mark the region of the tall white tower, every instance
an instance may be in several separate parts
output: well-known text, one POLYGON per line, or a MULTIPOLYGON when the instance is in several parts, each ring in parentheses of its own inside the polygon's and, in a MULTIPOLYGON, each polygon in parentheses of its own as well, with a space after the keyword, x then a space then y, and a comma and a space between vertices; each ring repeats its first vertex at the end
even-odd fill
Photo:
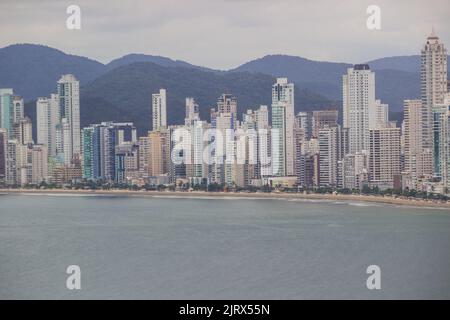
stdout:
POLYGON ((272 159, 273 175, 278 176, 290 176, 295 175, 294 168, 294 83, 288 83, 287 78, 278 78, 276 83, 272 87, 272 159))
POLYGON ((152 130, 158 130, 167 126, 166 107, 167 109, 166 94, 166 90, 164 89, 160 89, 159 92, 160 93, 152 94, 152 130))
POLYGON ((424 148, 433 149, 432 126, 433 122, 432 117, 432 110, 435 105, 444 103, 444 96, 447 91, 447 53, 443 43, 440 42, 433 29, 431 33, 428 37, 426 43, 421 52, 421 97, 423 105, 423 140, 424 148))
POLYGON ((59 96, 56 94, 51 94, 51 98, 38 98, 36 105, 37 131, 37 143, 47 146, 48 154, 51 156, 56 156, 57 152, 56 128, 58 125, 60 120, 59 105, 59 96))
POLYGON ((65 124, 66 128, 70 131, 69 141, 63 141, 68 145, 64 147, 68 152, 64 155, 69 157, 71 159, 63 159, 67 162, 70 162, 74 156, 81 154, 81 142, 80 119, 80 101, 79 82, 72 73, 61 76, 57 83, 57 93, 59 96, 60 115, 61 119, 66 119, 65 124))
POLYGON ((370 128, 376 127, 375 85, 375 73, 371 71, 369 65, 365 64, 360 64, 348 69, 346 75, 343 75, 343 122, 344 128, 349 128, 349 135, 350 153, 355 153, 364 150, 369 151, 370 133, 370 128))

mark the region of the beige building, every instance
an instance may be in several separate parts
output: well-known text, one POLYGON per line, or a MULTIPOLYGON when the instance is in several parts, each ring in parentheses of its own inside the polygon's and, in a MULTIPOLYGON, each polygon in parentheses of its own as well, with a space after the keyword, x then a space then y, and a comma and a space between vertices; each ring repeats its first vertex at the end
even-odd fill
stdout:
POLYGON ((369 165, 369 178, 372 184, 377 182, 381 185, 390 185, 391 189, 393 186, 394 176, 400 174, 400 128, 392 126, 388 126, 383 128, 370 129, 370 142, 369 165))
POLYGON ((433 173, 433 159, 432 150, 424 147, 423 131, 427 128, 423 125, 424 117, 424 107, 421 100, 404 100, 404 107, 404 168, 405 174, 409 174, 413 185, 411 187, 415 188, 418 181, 425 177, 431 177, 433 173))
POLYGON ((317 111, 313 111, 312 120, 312 134, 314 137, 318 137, 319 131, 321 129, 325 127, 326 126, 330 127, 334 127, 338 125, 338 110, 315 110, 317 111))
POLYGON ((149 141, 148 158, 148 176, 155 176, 164 175, 168 173, 168 158, 170 155, 170 151, 168 145, 167 131, 164 130, 160 131, 150 131, 148 137, 149 141))
POLYGON ((424 148, 432 149, 433 147, 432 126, 433 128, 432 110, 435 105, 444 103, 444 96, 447 91, 447 51, 433 30, 427 38, 427 40, 421 52, 421 99, 424 107, 423 111, 422 132, 424 148))

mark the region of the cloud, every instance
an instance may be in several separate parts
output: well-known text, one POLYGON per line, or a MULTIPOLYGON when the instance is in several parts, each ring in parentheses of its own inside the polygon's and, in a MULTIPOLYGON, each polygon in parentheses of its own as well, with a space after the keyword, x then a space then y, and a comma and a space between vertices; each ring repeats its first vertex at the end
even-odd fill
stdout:
POLYGON ((449 45, 450 35, 450 3, 446 0, 413 1, 363 0, 347 0, 336 2, 321 0, 280 0, 276 1, 260 0, 171 0, 89 1, 85 0, 59 1, 22 1, 2 0, 0 4, 0 18, 2 29, 0 36, 0 46, 25 42, 45 44, 75 54, 83 55, 105 62, 131 52, 161 55, 215 68, 232 68, 251 59, 265 55, 278 53, 302 56, 310 59, 351 62, 361 62, 384 56, 408 54, 417 54, 433 24, 440 38, 449 45), (71 4, 80 5, 82 13, 82 30, 69 30, 65 28, 66 8, 71 4), (381 7, 382 31, 371 31, 366 28, 366 7, 372 3, 381 7))

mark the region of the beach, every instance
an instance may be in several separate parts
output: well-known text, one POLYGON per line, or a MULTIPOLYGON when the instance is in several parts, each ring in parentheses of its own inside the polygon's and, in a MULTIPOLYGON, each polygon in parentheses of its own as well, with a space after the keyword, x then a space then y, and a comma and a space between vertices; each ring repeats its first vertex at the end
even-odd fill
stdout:
POLYGON ((194 191, 147 191, 143 190, 139 191, 125 190, 92 190, 58 189, 0 189, 0 193, 15 194, 71 194, 94 195, 141 196, 160 197, 187 198, 197 198, 201 197, 214 198, 222 198, 227 197, 258 199, 297 199, 321 201, 344 201, 365 202, 420 207, 426 207, 450 209, 450 201, 445 202, 411 198, 410 199, 397 197, 386 196, 364 195, 340 194, 292 193, 274 192, 270 193, 256 192, 252 193, 248 192, 216 192, 194 191))

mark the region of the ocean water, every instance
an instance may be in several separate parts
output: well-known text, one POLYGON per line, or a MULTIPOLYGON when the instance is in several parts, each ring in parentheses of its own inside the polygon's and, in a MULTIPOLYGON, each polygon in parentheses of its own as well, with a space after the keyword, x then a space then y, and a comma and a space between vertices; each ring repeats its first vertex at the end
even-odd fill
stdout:
POLYGON ((450 211, 446 210, 363 203, 260 199, 193 199, 129 196, 33 195, 0 195, 0 299, 294 299, 441 299, 450 299, 450 211), (369 290, 366 286, 367 275, 366 270, 369 265, 378 265, 381 270, 381 290, 369 290), (68 265, 78 265, 81 270, 81 290, 68 290, 66 285, 68 265))

